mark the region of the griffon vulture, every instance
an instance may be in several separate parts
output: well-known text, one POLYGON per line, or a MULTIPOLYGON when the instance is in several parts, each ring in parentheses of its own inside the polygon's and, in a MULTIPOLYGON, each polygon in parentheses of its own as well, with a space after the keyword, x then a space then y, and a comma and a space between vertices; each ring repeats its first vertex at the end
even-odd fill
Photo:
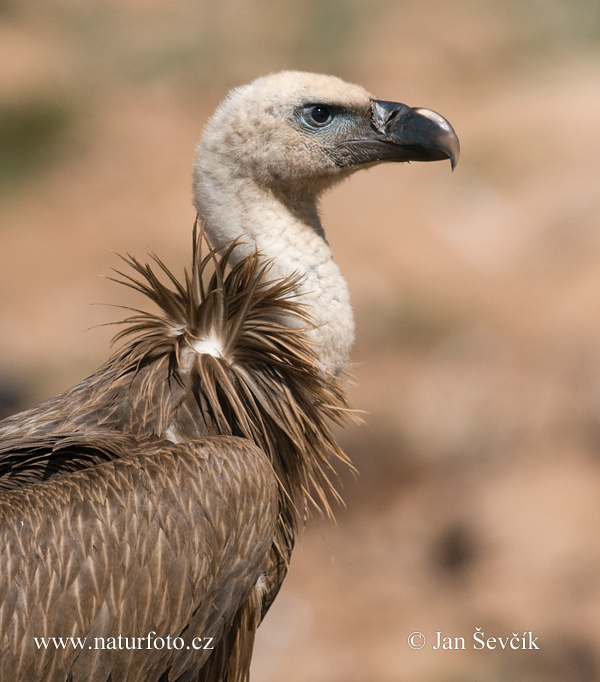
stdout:
POLYGON ((348 418, 341 375, 353 340, 354 326, 347 286, 334 261, 319 218, 318 201, 322 192, 357 170, 383 162, 458 160, 459 142, 449 122, 431 110, 375 99, 361 87, 324 75, 284 71, 232 91, 208 123, 197 148, 194 166, 194 196, 201 228, 195 231, 192 267, 179 281, 157 257, 152 267, 128 256, 128 271, 119 278, 154 302, 159 312, 134 311, 118 336, 125 343, 100 369, 72 389, 0 423, 0 678, 12 682, 169 682, 193 680, 240 682, 247 679, 255 631, 276 595, 286 574, 295 536, 312 502, 327 509, 333 492, 331 458, 346 459, 331 434, 330 425, 348 418))

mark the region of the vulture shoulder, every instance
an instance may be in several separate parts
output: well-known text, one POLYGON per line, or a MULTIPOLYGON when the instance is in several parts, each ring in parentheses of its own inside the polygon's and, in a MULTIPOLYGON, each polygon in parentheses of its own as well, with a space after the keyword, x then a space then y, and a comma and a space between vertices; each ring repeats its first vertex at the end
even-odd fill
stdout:
POLYGON ((261 613, 241 613, 253 607, 248 601, 266 567, 278 517, 278 490, 273 468, 264 453, 246 439, 219 436, 196 443, 174 444, 166 441, 138 446, 132 443, 128 456, 39 483, 12 490, 0 496, 0 678, 8 680, 109 680, 157 680, 156 671, 169 671, 170 680, 190 679, 198 673, 236 617, 257 618, 261 613), (36 637, 80 637, 81 647, 36 646, 36 637), (120 635, 128 641, 127 649, 118 650, 113 642, 120 635), (165 643, 168 637, 182 639, 169 649, 165 643))

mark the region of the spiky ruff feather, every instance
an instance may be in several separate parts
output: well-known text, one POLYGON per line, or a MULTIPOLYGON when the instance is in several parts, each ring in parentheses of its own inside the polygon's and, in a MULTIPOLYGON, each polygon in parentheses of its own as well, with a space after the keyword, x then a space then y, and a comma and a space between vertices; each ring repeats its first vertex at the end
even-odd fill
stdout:
POLYGON ((159 410, 158 435, 176 441, 193 440, 205 434, 242 436, 255 442, 268 454, 287 496, 297 502, 299 494, 303 508, 310 501, 330 513, 328 494, 338 497, 331 480, 331 458, 350 464, 331 433, 330 422, 342 424, 355 417, 344 396, 344 380, 326 375, 319 368, 318 353, 306 332, 314 325, 296 293, 301 276, 274 280, 269 277, 270 263, 256 250, 229 268, 230 257, 237 247, 237 241, 224 248, 211 248, 203 255, 203 231, 194 229, 192 267, 181 283, 158 257, 152 257, 169 282, 164 284, 151 267, 128 255, 125 259, 135 272, 134 276, 120 273, 120 281, 147 296, 160 308, 158 313, 137 311, 123 322, 126 326, 115 338, 130 338, 130 344, 109 362, 123 376, 130 376, 140 395, 131 407, 143 423, 159 410), (169 386, 171 399, 165 400, 165 386, 169 386))
POLYGON ((331 515, 330 499, 340 499, 333 484, 333 459, 350 464, 332 434, 331 425, 357 419, 344 398, 344 378, 328 376, 320 368, 318 350, 307 334, 314 324, 296 292, 302 277, 270 278, 270 262, 255 250, 229 266, 238 243, 214 249, 206 245, 202 230, 194 228, 192 266, 181 281, 154 255, 155 267, 128 256, 123 259, 134 272, 118 272, 117 280, 141 293, 158 307, 158 313, 134 309, 114 340, 127 342, 99 370, 75 387, 29 411, 5 420, 0 426, 0 491, 123 456, 129 435, 140 441, 162 439, 180 443, 217 435, 237 435, 253 441, 267 454, 279 482, 281 511, 273 559, 285 573, 298 524, 304 521, 311 503, 331 515))

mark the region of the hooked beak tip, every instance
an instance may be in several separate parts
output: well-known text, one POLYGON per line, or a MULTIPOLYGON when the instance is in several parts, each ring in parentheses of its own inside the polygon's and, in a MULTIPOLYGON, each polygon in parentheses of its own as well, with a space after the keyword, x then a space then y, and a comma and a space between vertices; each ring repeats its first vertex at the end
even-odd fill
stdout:
POLYGON ((413 111, 417 114, 432 121, 436 126, 438 130, 436 137, 437 144, 440 151, 447 155, 451 163, 451 169, 453 172, 458 163, 460 155, 460 144, 457 136, 453 128, 445 118, 436 112, 432 110, 424 108, 414 108, 413 111))

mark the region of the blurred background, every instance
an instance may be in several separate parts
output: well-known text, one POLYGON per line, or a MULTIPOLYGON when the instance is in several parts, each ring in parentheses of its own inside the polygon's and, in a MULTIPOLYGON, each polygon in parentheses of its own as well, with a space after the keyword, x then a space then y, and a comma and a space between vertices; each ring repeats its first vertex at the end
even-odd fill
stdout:
POLYGON ((313 518, 298 545, 284 589, 261 628, 253 665, 253 680, 353 682, 567 682, 600 680, 600 4, 595 0, 279 0, 105 0, 38 0, 34 3, 0 0, 0 410, 7 415, 63 390, 92 372, 107 356, 114 327, 97 327, 122 315, 102 303, 140 304, 139 299, 102 277, 120 264, 114 252, 157 253, 179 272, 189 260, 192 220, 190 177, 193 148, 205 121, 229 88, 283 67, 332 73, 361 84, 379 98, 434 108, 451 120, 462 142, 462 159, 454 174, 447 163, 385 166, 358 174, 323 200, 324 223, 338 262, 349 280, 357 317, 352 404, 365 412, 365 424, 339 435, 361 475, 342 475, 347 508, 337 511, 337 524, 313 518), (472 651, 475 627, 492 637, 532 631, 540 651, 472 651), (466 650, 432 650, 436 632, 466 639, 466 650), (411 651, 406 638, 415 630, 429 638, 424 650, 411 651))

